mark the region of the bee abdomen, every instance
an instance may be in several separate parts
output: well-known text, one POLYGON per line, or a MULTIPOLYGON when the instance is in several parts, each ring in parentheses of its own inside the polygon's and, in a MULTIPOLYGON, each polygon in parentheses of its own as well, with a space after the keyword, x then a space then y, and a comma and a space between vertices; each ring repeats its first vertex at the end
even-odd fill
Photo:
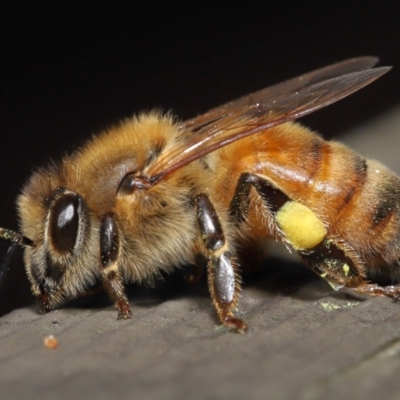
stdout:
POLYGON ((342 237, 355 248, 365 255, 366 259, 373 258, 378 254, 382 254, 385 258, 396 259, 400 258, 400 232, 399 228, 400 180, 392 172, 374 160, 366 160, 364 178, 359 180, 357 185, 349 188, 351 198, 340 210, 336 216, 332 232, 342 237))

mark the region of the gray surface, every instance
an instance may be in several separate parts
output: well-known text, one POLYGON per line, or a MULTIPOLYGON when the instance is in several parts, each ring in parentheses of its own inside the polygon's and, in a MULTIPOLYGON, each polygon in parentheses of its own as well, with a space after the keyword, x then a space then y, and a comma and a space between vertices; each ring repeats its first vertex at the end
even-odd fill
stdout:
MULTIPOLYGON (((1 399, 115 398, 122 399, 237 399, 241 398, 322 399, 351 399, 400 398, 400 307, 389 299, 381 298, 363 300, 333 292, 322 280, 316 279, 299 265, 273 258, 267 272, 250 282, 244 289, 240 309, 251 330, 245 335, 233 334, 218 326, 210 300, 203 284, 193 287, 177 285, 175 291, 140 291, 131 297, 133 317, 130 321, 116 321, 116 312, 111 306, 93 307, 89 305, 61 309, 41 317, 33 306, 16 310, 0 319, 0 377, 1 399), (53 351, 44 347, 43 338, 53 333, 59 341, 59 347, 53 351)), ((364 154, 388 162, 393 169, 400 168, 398 153, 400 138, 400 110, 395 110, 378 120, 357 129, 355 133, 342 139, 364 154)))

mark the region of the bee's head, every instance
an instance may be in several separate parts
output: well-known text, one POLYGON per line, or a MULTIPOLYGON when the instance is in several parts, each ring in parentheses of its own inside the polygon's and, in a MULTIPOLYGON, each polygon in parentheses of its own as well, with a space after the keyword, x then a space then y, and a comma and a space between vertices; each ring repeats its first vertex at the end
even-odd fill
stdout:
POLYGON ((64 187, 57 187, 52 193, 39 203, 36 199, 25 194, 21 195, 18 202, 23 231, 30 238, 20 235, 21 243, 26 245, 24 257, 26 270, 34 294, 38 299, 39 307, 43 312, 47 312, 54 308, 65 299, 73 297, 84 290, 88 283, 92 283, 94 279, 91 267, 83 265, 83 259, 88 263, 93 264, 89 255, 93 250, 93 241, 91 231, 91 221, 87 206, 82 196, 64 187))

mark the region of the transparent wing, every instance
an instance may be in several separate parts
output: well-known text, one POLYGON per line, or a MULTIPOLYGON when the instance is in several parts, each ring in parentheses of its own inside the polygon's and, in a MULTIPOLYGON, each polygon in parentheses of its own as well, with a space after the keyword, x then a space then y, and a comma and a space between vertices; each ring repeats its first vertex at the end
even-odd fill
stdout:
POLYGON ((212 110, 204 118, 200 116, 183 124, 182 129, 187 132, 188 140, 174 150, 158 160, 149 171, 150 181, 154 184, 163 179, 174 171, 195 160, 232 142, 272 127, 301 117, 326 106, 343 98, 367 85, 387 72, 391 67, 384 67, 353 72, 320 81, 322 76, 332 75, 334 71, 341 71, 347 68, 354 68, 354 64, 360 63, 359 67, 368 68, 368 61, 372 64, 372 57, 351 60, 321 69, 306 75, 308 82, 319 81, 293 91, 296 86, 295 82, 298 78, 273 86, 273 90, 265 89, 212 110), (282 94, 284 86, 290 91, 282 94), (271 93, 280 93, 272 97, 271 93), (313 79, 315 73, 317 77, 313 79))
POLYGON ((264 101, 270 98, 292 93, 314 84, 350 73, 370 69, 377 64, 379 60, 377 57, 366 56, 346 60, 309 72, 244 96, 212 109, 203 114, 189 120, 185 122, 185 128, 194 130, 215 120, 224 114, 235 108, 258 103, 264 101))

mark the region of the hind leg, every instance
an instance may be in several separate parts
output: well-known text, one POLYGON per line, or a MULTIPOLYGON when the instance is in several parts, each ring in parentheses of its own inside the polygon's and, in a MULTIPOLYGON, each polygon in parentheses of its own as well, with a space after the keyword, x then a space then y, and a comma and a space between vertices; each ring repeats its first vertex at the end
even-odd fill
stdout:
POLYGON ((329 237, 323 223, 313 211, 291 199, 277 187, 263 177, 248 173, 243 173, 240 178, 230 205, 230 214, 235 224, 239 225, 246 220, 249 204, 249 198, 252 188, 258 193, 269 214, 270 226, 271 231, 275 233, 276 239, 282 241, 291 249, 298 253, 306 266, 328 282, 336 290, 345 287, 357 293, 375 296, 382 295, 396 299, 400 298, 400 287, 389 286, 383 287, 367 281, 364 263, 355 250, 338 237, 329 237))

